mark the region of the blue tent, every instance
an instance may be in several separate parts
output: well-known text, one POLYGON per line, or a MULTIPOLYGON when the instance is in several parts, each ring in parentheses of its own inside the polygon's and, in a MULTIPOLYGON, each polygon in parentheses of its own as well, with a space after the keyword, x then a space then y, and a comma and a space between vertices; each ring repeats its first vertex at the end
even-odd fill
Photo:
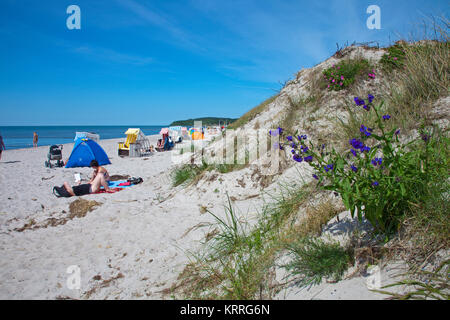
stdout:
POLYGON ((82 167, 89 167, 92 160, 96 160, 101 165, 111 164, 107 155, 103 149, 94 141, 90 139, 77 139, 71 154, 65 168, 82 167))

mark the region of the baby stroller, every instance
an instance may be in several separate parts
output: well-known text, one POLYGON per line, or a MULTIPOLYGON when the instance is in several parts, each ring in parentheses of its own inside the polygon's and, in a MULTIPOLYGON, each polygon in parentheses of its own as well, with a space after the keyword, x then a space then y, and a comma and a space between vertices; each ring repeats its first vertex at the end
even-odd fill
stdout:
POLYGON ((52 159, 53 160, 57 162, 53 166, 59 167, 63 167, 64 166, 64 162, 62 160, 62 153, 63 145, 52 145, 49 149, 48 157, 48 161, 45 161, 45 167, 52 168, 52 159))

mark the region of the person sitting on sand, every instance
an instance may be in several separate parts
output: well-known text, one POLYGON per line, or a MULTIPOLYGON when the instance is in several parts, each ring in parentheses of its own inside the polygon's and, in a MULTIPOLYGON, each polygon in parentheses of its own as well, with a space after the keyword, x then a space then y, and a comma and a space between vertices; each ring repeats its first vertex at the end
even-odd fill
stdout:
POLYGON ((103 186, 105 191, 107 192, 111 192, 111 190, 103 174, 97 174, 93 181, 86 184, 77 185, 72 187, 68 182, 64 182, 63 186, 66 190, 71 196, 80 196, 88 194, 96 193, 100 190, 101 186, 103 186))
POLYGON ((90 163, 90 167, 94 169, 93 175, 89 182, 90 183, 92 183, 99 174, 105 177, 103 178, 108 182, 110 181, 110 177, 108 171, 103 167, 99 166, 97 160, 92 160, 90 163))
POLYGON ((164 146, 163 140, 162 139, 158 139, 157 146, 156 148, 159 152, 161 148, 162 150, 164 146))
POLYGON ((1 133, 0 135, 0 161, 1 159, 2 151, 5 150, 6 150, 5 143, 4 145, 3 139, 1 133))

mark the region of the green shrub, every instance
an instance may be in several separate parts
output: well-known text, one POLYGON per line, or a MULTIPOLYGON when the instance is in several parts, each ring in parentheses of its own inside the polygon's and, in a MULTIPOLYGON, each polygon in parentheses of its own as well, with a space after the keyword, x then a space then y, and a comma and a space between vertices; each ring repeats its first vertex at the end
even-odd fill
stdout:
POLYGON ((333 90, 338 91, 347 88, 353 84, 357 78, 363 76, 368 73, 372 69, 367 59, 354 59, 352 60, 345 60, 325 70, 323 73, 324 86, 326 86, 329 90, 333 90))
POLYGON ((403 68, 405 62, 406 56, 406 52, 404 47, 400 45, 395 45, 388 48, 388 52, 384 54, 380 60, 380 64, 381 64, 384 71, 390 72, 393 70, 403 68))
POLYGON ((361 107, 368 112, 374 112, 376 116, 376 123, 367 126, 361 124, 359 137, 354 138, 349 141, 351 149, 343 154, 339 153, 333 148, 329 151, 325 149, 325 145, 316 147, 310 142, 306 141, 307 135, 298 135, 286 136, 287 142, 283 144, 291 147, 293 160, 300 162, 305 161, 316 170, 313 176, 324 189, 333 191, 340 194, 344 204, 354 217, 356 213, 361 221, 363 216, 369 220, 377 232, 388 236, 397 230, 401 217, 428 197, 434 171, 439 169, 442 164, 441 158, 437 159, 433 156, 438 153, 433 142, 435 138, 431 133, 422 130, 421 137, 406 144, 400 144, 398 136, 401 132, 395 128, 387 132, 384 124, 389 121, 391 116, 387 114, 381 116, 383 102, 377 107, 373 105, 373 96, 369 95, 367 101, 355 96, 356 107, 361 107))

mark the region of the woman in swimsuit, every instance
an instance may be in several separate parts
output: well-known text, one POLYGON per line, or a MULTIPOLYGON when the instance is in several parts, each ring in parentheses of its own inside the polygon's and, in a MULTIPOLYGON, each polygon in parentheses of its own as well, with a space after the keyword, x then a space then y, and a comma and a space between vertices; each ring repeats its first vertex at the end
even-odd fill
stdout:
POLYGON ((89 183, 91 183, 94 181, 98 174, 102 174, 103 175, 105 180, 108 182, 110 181, 110 177, 108 171, 104 168, 100 166, 96 160, 92 160, 90 164, 91 168, 95 169, 94 170, 93 175, 89 183))

